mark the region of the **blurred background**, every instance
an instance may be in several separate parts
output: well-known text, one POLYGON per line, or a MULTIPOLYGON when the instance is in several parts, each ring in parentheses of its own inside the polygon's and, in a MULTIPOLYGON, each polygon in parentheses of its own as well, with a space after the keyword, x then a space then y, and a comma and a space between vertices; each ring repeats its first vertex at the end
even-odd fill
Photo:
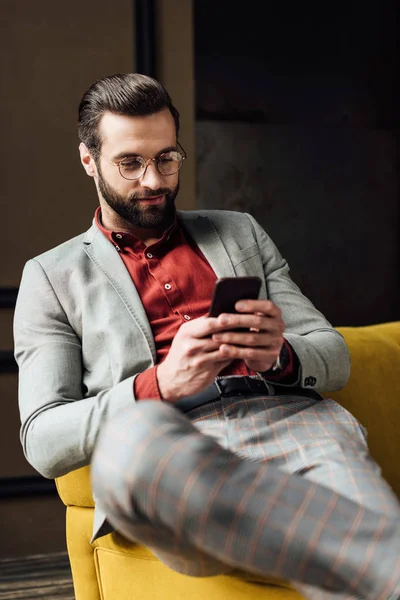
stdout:
POLYGON ((366 3, 357 0, 296 3, 255 1, 237 5, 226 0, 96 0, 57 2, 49 0, 1 0, 1 162, 0 197, 2 217, 0 287, 0 490, 0 557, 64 550, 64 509, 51 483, 38 476, 23 457, 18 437, 17 374, 13 357, 12 324, 13 308, 24 262, 88 228, 97 204, 95 188, 79 164, 76 128, 77 106, 83 93, 95 79, 114 73, 136 71, 153 75, 166 86, 181 114, 181 143, 188 152, 178 204, 180 209, 217 208, 250 212, 265 227, 291 266, 293 279, 334 325, 363 325, 399 319, 400 305, 400 230, 398 172, 399 116, 395 0, 366 3))

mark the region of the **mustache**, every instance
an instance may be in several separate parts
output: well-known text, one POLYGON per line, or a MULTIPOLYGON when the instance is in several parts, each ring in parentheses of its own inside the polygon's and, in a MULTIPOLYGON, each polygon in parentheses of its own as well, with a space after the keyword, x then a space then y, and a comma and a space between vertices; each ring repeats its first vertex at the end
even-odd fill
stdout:
POLYGON ((172 190, 169 188, 159 188, 155 190, 151 190, 147 189, 143 193, 139 194, 133 193, 129 198, 130 201, 140 200, 145 199, 151 197, 166 195, 167 197, 171 194, 172 190))

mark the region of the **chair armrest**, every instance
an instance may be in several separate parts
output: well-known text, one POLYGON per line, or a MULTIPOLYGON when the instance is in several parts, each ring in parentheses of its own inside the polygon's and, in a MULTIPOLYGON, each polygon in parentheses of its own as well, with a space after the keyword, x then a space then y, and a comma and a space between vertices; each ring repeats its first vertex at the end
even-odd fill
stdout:
POLYGON ((58 493, 61 499, 66 506, 94 507, 95 505, 92 494, 90 476, 90 467, 87 466, 76 470, 56 479, 56 484, 58 493))

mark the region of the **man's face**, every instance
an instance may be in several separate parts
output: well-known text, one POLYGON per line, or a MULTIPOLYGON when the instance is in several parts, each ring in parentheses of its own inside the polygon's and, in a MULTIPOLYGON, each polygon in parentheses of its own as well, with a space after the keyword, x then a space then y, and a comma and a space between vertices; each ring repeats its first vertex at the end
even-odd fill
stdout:
POLYGON ((135 228, 163 231, 173 222, 175 210, 174 203, 179 187, 179 173, 167 176, 159 173, 154 162, 149 161, 145 174, 134 180, 127 180, 122 177, 116 164, 123 159, 140 156, 145 159, 154 158, 163 152, 177 146, 175 126, 171 112, 167 109, 149 116, 141 117, 122 116, 109 113, 104 114, 99 125, 102 142, 100 153, 95 162, 96 167, 94 176, 99 194, 103 214, 107 213, 113 223, 121 221, 135 228))

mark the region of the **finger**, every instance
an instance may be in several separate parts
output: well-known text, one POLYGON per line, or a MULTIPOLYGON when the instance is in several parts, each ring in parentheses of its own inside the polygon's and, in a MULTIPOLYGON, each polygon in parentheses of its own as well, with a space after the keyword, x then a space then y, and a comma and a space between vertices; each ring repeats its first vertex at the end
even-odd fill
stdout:
POLYGON ((272 364, 276 360, 277 352, 275 348, 275 350, 244 347, 225 344, 222 344, 219 349, 220 355, 228 359, 228 357, 234 360, 239 359, 248 361, 272 364))
POLYGON ((245 347, 259 347, 274 350, 281 348, 283 341, 283 335, 279 332, 275 335, 270 335, 269 333, 245 332, 235 332, 229 331, 227 332, 222 332, 215 334, 213 334, 212 339, 216 342, 232 345, 237 345, 245 347))
POLYGON ((219 331, 220 327, 219 323, 217 318, 211 317, 203 316, 186 322, 182 324, 180 328, 178 333, 181 335, 199 339, 204 338, 211 336, 214 332, 219 331))
POLYGON ((195 339, 197 338, 187 340, 186 345, 185 343, 181 345, 188 357, 189 356, 194 356, 215 351, 219 349, 220 343, 212 339, 212 336, 207 338, 195 339))
POLYGON ((220 352, 220 346, 217 350, 210 352, 206 352, 199 355, 195 358, 197 368, 203 368, 208 365, 212 365, 218 363, 220 366, 222 362, 221 369, 227 366, 231 363, 233 359, 228 355, 220 352), (226 363, 225 365, 222 363, 226 363))
POLYGON ((284 324, 282 320, 279 316, 275 317, 268 317, 264 315, 256 314, 222 314, 217 319, 220 326, 220 331, 243 328, 258 331, 283 333, 284 329, 284 324))
POLYGON ((267 316, 280 316, 281 312, 280 308, 270 300, 242 300, 235 303, 235 308, 238 312, 243 313, 259 313, 263 314, 267 316))

